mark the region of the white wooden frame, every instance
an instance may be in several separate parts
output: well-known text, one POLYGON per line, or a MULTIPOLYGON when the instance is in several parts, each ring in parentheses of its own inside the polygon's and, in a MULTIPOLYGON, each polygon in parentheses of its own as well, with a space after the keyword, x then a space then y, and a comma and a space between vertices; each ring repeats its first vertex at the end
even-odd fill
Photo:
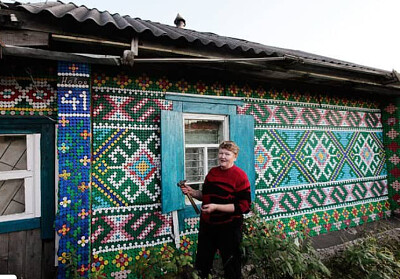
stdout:
MULTIPOLYGON (((40 134, 18 134, 19 135, 26 136, 27 156, 27 170, 4 171, 0 173, 0 181, 15 179, 24 179, 25 199, 25 212, 21 213, 0 216, 0 222, 11 221, 41 217, 41 195, 40 188, 41 184, 40 171, 41 166, 40 149, 40 134)), ((3 134, 0 136, 11 135, 10 134, 3 134)), ((12 134, 14 137, 17 134, 12 134)))
MULTIPOLYGON (((203 114, 183 113, 183 124, 185 123, 185 120, 214 120, 221 121, 223 125, 222 130, 223 128, 223 140, 229 139, 229 116, 225 115, 203 114)), ((186 148, 202 148, 204 156, 203 173, 207 175, 208 167, 208 153, 207 148, 212 147, 217 148, 219 147, 219 143, 217 144, 184 144, 184 156, 185 176, 186 174, 186 148)), ((189 185, 194 184, 203 183, 203 181, 194 181, 188 183, 189 185)), ((184 124, 182 128, 183 128, 184 141, 185 143, 185 129, 184 124)), ((190 205, 189 200, 185 199, 186 204, 190 205)))

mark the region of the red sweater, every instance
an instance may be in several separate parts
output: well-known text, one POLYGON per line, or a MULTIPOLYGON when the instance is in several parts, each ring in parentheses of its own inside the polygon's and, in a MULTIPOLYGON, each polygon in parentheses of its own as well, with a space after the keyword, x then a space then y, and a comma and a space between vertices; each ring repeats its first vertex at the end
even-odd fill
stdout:
POLYGON ((211 203, 220 204, 234 204, 235 209, 233 213, 229 213, 217 211, 212 212, 211 214, 201 213, 201 220, 209 224, 225 224, 231 222, 236 222, 241 223, 243 218, 242 214, 249 212, 250 208, 251 200, 250 184, 246 173, 235 165, 225 171, 219 167, 215 167, 210 170, 205 179, 202 192, 203 196, 203 205, 211 203))

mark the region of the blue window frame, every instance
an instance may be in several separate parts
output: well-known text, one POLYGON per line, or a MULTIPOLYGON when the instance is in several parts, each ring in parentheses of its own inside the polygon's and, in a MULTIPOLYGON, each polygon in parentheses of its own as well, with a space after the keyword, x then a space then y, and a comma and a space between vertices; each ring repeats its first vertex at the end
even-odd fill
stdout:
POLYGON ((162 212, 166 213, 179 210, 179 219, 186 218, 195 217, 196 215, 190 205, 185 205, 184 196, 177 186, 177 182, 183 179, 185 174, 184 165, 184 138, 183 113, 189 113, 219 115, 225 115, 229 117, 229 135, 230 139, 236 142, 240 148, 240 153, 235 165, 243 169, 248 176, 251 184, 252 199, 254 200, 255 194, 255 178, 254 155, 254 120, 252 116, 248 115, 236 115, 236 106, 244 104, 242 100, 221 98, 186 96, 171 94, 167 94, 166 99, 173 101, 173 111, 161 111, 161 147, 162 201, 162 212))
POLYGON ((4 221, 0 223, 0 233, 5 233, 9 232, 41 228, 41 233, 42 239, 49 239, 54 238, 55 194, 55 174, 54 170, 55 156, 54 145, 55 147, 55 126, 53 121, 45 118, 18 118, 4 117, 0 119, 0 135, 40 135, 40 151, 38 150, 40 157, 40 179, 37 180, 39 184, 34 186, 40 191, 40 207, 39 214, 32 218, 4 221))

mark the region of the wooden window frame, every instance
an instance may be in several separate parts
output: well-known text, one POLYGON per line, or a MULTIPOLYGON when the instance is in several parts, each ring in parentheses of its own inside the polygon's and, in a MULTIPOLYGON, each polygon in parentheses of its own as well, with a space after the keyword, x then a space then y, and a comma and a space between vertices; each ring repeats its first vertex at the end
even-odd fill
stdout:
POLYGON ((39 169, 40 174, 35 179, 40 191, 36 191, 35 206, 35 210, 31 218, 25 218, 6 221, 0 221, 0 234, 18 231, 40 228, 42 239, 53 239, 55 234, 54 230, 55 210, 55 121, 51 119, 42 117, 5 117, 0 117, 0 134, 6 134, 19 135, 23 134, 36 135, 40 135, 38 146, 40 145, 40 160, 35 164, 39 169))
MULTIPOLYGON (((207 114, 203 114, 183 113, 183 124, 185 123, 185 120, 212 120, 221 121, 223 125, 223 129, 222 134, 223 140, 227 140, 229 137, 229 116, 227 115, 207 114)), ((205 150, 204 154, 205 158, 202 160, 205 162, 204 167, 204 177, 207 173, 208 169, 208 153, 206 149, 210 147, 218 148, 219 144, 187 144, 185 136, 186 136, 185 131, 184 125, 183 125, 184 135, 184 157, 185 175, 186 173, 186 148, 202 148, 205 150)), ((196 182, 188 183, 188 185, 202 183, 197 181, 196 182)), ((189 201, 185 199, 185 204, 190 205, 189 201)), ((186 175, 185 178, 186 180, 186 175)), ((203 179, 204 180, 205 176, 203 179)))
POLYGON ((250 115, 237 115, 237 106, 242 106, 245 102, 238 98, 217 97, 211 96, 184 95, 171 93, 166 93, 166 99, 173 102, 173 111, 161 111, 161 173, 162 178, 161 203, 162 213, 167 213, 172 212, 174 229, 175 242, 179 241, 179 231, 183 231, 184 219, 189 218, 199 217, 190 205, 185 204, 184 197, 180 190, 175 184, 184 178, 184 124, 182 115, 186 113, 201 114, 205 117, 216 114, 228 117, 229 121, 229 138, 237 143, 240 147, 241 151, 236 164, 246 172, 250 180, 252 201, 255 197, 255 161, 254 154, 254 118, 250 115))
POLYGON ((26 136, 27 170, 13 170, 0 172, 0 181, 16 179, 24 179, 25 203, 25 212, 0 216, 0 222, 14 221, 41 217, 41 207, 40 209, 41 200, 40 191, 41 193, 40 184, 40 134, 36 133, 32 134, 31 133, 23 134, 4 134, 0 133, 0 136, 10 135, 19 136, 21 135, 26 136))

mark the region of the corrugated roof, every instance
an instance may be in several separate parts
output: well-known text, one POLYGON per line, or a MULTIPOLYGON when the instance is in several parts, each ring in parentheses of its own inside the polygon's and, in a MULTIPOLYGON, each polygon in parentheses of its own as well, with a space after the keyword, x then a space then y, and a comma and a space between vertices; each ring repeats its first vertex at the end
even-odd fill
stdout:
POLYGON ((348 62, 300 51, 274 47, 239 39, 222 36, 212 33, 196 31, 177 27, 132 17, 128 16, 121 16, 119 13, 111 14, 107 11, 100 11, 96 9, 90 9, 85 6, 78 6, 73 3, 65 3, 58 1, 56 2, 30 3, 17 5, 21 8, 31 13, 36 14, 47 12, 58 18, 62 18, 68 16, 72 16, 76 21, 80 22, 93 21, 99 26, 112 25, 121 30, 126 29, 131 29, 137 33, 150 32, 156 37, 167 37, 173 40, 184 39, 190 43, 199 42, 206 46, 213 45, 219 48, 228 47, 232 50, 239 50, 245 52, 253 52, 256 54, 264 54, 268 56, 278 56, 291 55, 320 62, 325 62, 333 64, 361 69, 366 69, 370 71, 385 72, 385 71, 348 62))

